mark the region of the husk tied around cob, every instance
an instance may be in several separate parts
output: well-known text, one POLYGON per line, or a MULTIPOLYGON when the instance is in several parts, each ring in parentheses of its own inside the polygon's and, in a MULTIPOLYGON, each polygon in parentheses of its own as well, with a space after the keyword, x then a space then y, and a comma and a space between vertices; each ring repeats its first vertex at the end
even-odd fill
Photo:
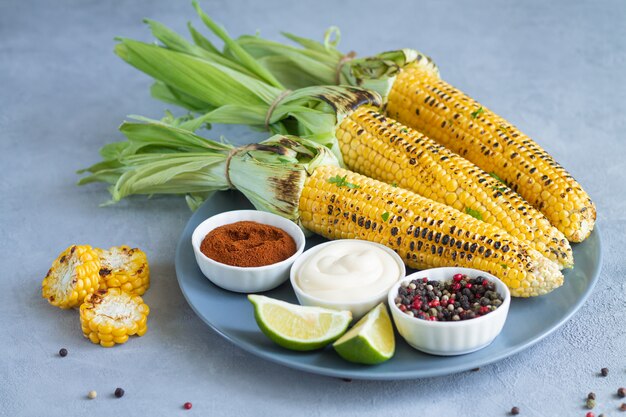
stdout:
MULTIPOLYGON (((153 32, 162 45, 147 44, 123 38, 115 50, 125 61, 156 79, 152 92, 155 97, 201 114, 195 121, 189 122, 186 127, 193 130, 201 123, 221 123, 244 124, 282 134, 289 133, 307 137, 332 149, 338 160, 352 170, 389 183, 393 183, 502 228, 517 238, 528 241, 543 254, 564 268, 573 265, 572 249, 562 234, 507 186, 469 162, 428 138, 382 115, 382 101, 380 95, 360 87, 334 86, 305 87, 293 91, 285 88, 276 78, 283 79, 284 73, 277 71, 277 77, 232 39, 195 5, 199 14, 207 26, 225 42, 225 48, 222 53, 190 25, 194 45, 159 23, 147 20, 153 32)), ((402 67, 410 62, 436 73, 436 68, 429 59, 415 51, 403 50, 356 62, 351 61, 349 74, 355 74, 365 82, 381 77, 392 80, 402 67)), ((320 58, 325 54, 311 41, 309 60, 320 58)), ((337 56, 330 48, 331 61, 337 56)))

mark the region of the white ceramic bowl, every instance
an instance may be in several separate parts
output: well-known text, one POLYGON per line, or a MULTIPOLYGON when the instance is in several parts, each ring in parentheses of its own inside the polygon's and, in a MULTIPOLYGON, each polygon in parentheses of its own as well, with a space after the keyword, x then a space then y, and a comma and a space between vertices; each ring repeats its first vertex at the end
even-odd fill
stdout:
POLYGON ((509 290, 503 282, 494 276, 482 271, 469 268, 445 267, 425 270, 409 275, 391 288, 388 295, 388 302, 397 329, 401 336, 414 348, 430 354, 445 356, 459 355, 473 352, 487 346, 496 338, 503 328, 509 309, 511 296, 509 290), (459 273, 464 274, 472 278, 480 276, 496 283, 496 289, 504 298, 503 303, 495 310, 483 316, 472 319, 457 321, 429 321, 409 316, 401 311, 396 305, 394 301, 398 294, 398 289, 402 282, 409 282, 415 279, 428 278, 428 280, 447 281, 451 280, 453 276, 459 273))
POLYGON ((305 236, 301 229, 293 222, 280 216, 271 213, 254 210, 236 210, 221 213, 209 218, 196 227, 192 235, 192 244, 196 260, 203 274, 212 282, 222 288, 232 291, 246 293, 267 291, 276 287, 286 281, 289 277, 289 271, 292 264, 303 251, 305 246, 305 236), (234 223, 239 221, 252 221, 277 227, 285 231, 294 239, 297 250, 294 255, 278 263, 257 267, 240 267, 224 264, 209 258, 199 250, 204 237, 212 230, 223 225, 234 223))
MULTIPOLYGON (((310 295, 303 291, 298 284, 297 279, 298 270, 308 258, 326 246, 343 243, 352 239, 341 239, 343 240, 331 241, 317 245, 303 253, 295 262, 291 269, 290 280, 295 293, 300 304, 306 306, 315 306, 339 310, 348 310, 352 312, 353 319, 357 320, 363 316, 380 303, 386 301, 389 289, 388 288, 381 292, 368 298, 356 301, 336 302, 321 299, 310 295)), ((400 271, 398 278, 389 286, 393 285, 405 276, 406 271, 405 266, 401 258, 397 253, 385 246, 377 243, 361 240, 356 241, 378 247, 384 250, 398 264, 400 271)))

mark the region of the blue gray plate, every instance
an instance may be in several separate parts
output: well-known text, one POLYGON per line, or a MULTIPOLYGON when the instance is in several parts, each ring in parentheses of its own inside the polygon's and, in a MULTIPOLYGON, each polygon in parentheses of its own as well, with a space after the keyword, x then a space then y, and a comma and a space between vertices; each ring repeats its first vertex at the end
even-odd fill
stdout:
MULTIPOLYGON (((490 346, 470 354, 453 357, 438 357, 419 352, 410 347, 400 336, 396 335, 397 347, 395 356, 387 362, 376 366, 361 366, 344 361, 329 347, 323 350, 306 353, 289 351, 274 344, 259 331, 253 316, 253 309, 245 295, 226 291, 214 285, 202 274, 195 261, 191 243, 191 235, 196 226, 209 217, 223 211, 252 208, 250 204, 241 194, 234 192, 218 192, 194 213, 185 228, 178 244, 175 262, 177 275, 180 287, 189 304, 199 317, 218 333, 246 351, 276 363, 301 370, 335 377, 384 380, 422 378, 450 374, 473 369, 502 359, 525 349, 547 336, 567 321, 584 303, 598 278, 601 264, 601 251, 600 234, 597 228, 585 242, 574 245, 575 268, 565 271, 565 285, 545 296, 532 299, 514 299, 503 331, 490 346)), ((279 287, 263 294, 294 303, 298 302, 288 281, 279 287)), ((326 240, 316 236, 308 239, 307 248, 326 240)))

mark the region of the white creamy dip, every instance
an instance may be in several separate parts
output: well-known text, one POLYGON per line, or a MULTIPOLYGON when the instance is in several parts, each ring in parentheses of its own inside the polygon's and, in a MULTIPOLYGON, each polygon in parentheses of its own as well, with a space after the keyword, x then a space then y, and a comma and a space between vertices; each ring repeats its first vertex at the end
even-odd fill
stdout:
POLYGON ((324 247, 311 255, 302 264, 296 273, 296 280, 298 285, 306 294, 326 301, 337 302, 351 302, 365 300, 386 291, 400 278, 401 270, 399 265, 392 255, 377 245, 366 241, 338 240, 324 247))

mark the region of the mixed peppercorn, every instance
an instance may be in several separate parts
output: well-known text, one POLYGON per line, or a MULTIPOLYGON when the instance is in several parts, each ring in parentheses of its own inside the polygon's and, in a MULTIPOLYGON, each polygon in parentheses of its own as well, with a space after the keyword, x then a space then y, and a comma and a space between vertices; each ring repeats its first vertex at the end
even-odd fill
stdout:
POLYGON ((397 296, 394 301, 397 307, 407 315, 430 321, 456 321, 477 318, 497 309, 503 302, 503 296, 497 291, 494 283, 483 277, 471 278, 462 274, 455 274, 450 281, 430 281, 426 278, 416 279, 409 282, 403 282, 399 288, 397 296))

